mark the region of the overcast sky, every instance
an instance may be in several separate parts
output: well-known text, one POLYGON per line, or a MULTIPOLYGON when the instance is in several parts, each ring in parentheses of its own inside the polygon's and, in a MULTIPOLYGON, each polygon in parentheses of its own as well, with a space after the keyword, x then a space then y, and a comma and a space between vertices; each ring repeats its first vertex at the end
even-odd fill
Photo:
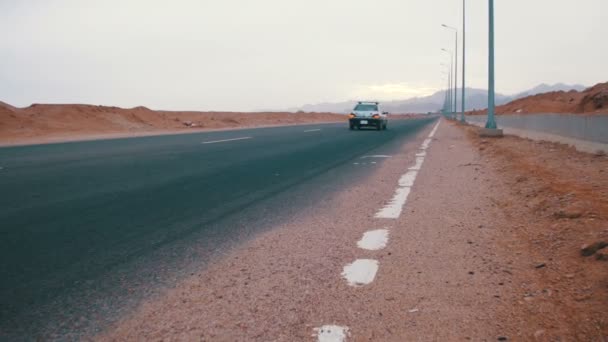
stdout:
MULTIPOLYGON (((449 60, 441 48, 453 48, 454 34, 441 27, 441 23, 461 27, 461 0, 137 0, 0 0, 0 100, 19 106, 35 103, 89 103, 128 107, 143 105, 156 109, 233 110, 280 109, 310 103, 356 99, 400 99, 433 93, 445 84, 440 64, 449 60)), ((606 21, 608 0, 496 0, 497 91, 508 94, 518 92, 542 83, 562 82, 589 85, 608 80, 608 25, 606 21)), ((467 0, 468 87, 487 88, 487 0, 467 0)))

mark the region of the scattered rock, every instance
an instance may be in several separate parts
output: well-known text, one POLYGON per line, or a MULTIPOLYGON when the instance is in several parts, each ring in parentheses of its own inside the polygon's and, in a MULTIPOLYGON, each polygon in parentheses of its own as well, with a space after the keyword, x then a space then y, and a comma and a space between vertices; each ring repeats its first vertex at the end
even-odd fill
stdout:
POLYGON ((534 338, 537 340, 541 339, 545 334, 545 330, 541 329, 539 330, 537 330, 534 334, 534 338))
POLYGON ((596 260, 601 261, 608 261, 608 251, 598 251, 596 254, 596 260))
POLYGON ((608 242, 603 241, 599 241, 590 245, 583 245, 581 248, 581 255, 585 257, 588 257, 593 255, 598 251, 607 247, 608 247, 608 242))
POLYGON ((507 341, 508 339, 508 338, 503 336, 499 336, 497 340, 500 341, 507 341))
POLYGON ((577 209, 562 209, 554 213, 554 217, 558 219, 576 219, 582 217, 583 215, 582 211, 581 211, 577 209))
POLYGON ((546 265, 545 263, 542 263, 538 264, 534 267, 537 269, 543 268, 547 266, 546 265))

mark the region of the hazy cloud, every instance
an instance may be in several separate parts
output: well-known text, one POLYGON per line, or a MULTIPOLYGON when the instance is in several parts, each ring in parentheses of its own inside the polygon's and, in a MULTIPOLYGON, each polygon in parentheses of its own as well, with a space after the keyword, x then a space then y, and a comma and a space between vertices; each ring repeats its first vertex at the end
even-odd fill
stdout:
MULTIPOLYGON (((146 105, 153 108, 250 110, 262 108, 286 108, 306 103, 347 100, 356 97, 389 99, 421 95, 442 87, 445 83, 439 64, 447 60, 440 48, 453 48, 453 37, 440 23, 461 26, 461 0, 221 0, 103 0, 47 0, 0 1, 0 30, 4 41, 0 54, 0 100, 22 106, 35 102, 78 102, 126 106, 146 105)), ((580 83, 589 85, 607 79, 608 47, 603 43, 608 35, 605 15, 608 11, 608 0, 580 0, 575 3, 564 0, 496 0, 497 32, 497 89, 505 93, 512 93, 546 82, 580 83)), ((485 88, 487 75, 487 0, 469 0, 468 41, 469 67, 467 77, 471 86, 485 88)))

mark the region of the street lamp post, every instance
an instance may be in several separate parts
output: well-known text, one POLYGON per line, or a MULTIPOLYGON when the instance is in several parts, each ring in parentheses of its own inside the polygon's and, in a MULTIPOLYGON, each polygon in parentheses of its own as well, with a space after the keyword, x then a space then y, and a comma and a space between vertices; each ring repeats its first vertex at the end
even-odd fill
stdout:
POLYGON ((462 91, 461 107, 462 111, 461 112, 461 117, 460 122, 466 122, 465 117, 465 92, 466 86, 465 82, 466 76, 466 22, 466 0, 463 0, 463 5, 462 40, 463 40, 462 45, 462 86, 461 93, 462 91))
POLYGON ((454 67, 454 104, 453 119, 456 119, 457 108, 458 86, 458 29, 444 24, 442 24, 443 27, 449 29, 453 30, 455 33, 455 45, 454 56, 455 60, 454 67))
POLYGON ((495 91, 494 56, 494 0, 489 0, 489 76, 488 99, 488 113, 487 122, 485 127, 489 129, 496 129, 497 127, 494 116, 495 116, 495 91))
MULTIPOLYGON (((451 105, 451 99, 449 95, 450 95, 451 91, 451 70, 447 71, 443 69, 442 74, 445 75, 448 83, 444 93, 443 114, 447 117, 448 110, 451 105)), ((448 66, 442 63, 441 64, 441 65, 447 68, 448 68, 448 66)))
POLYGON ((451 89, 453 85, 456 85, 456 82, 453 82, 454 78, 454 72, 453 74, 454 66, 454 56, 453 52, 444 48, 442 50, 450 55, 450 105, 451 117, 454 118, 457 109, 456 108, 455 101, 456 95, 456 91, 451 89), (452 97, 452 93, 453 91, 454 95, 452 97))

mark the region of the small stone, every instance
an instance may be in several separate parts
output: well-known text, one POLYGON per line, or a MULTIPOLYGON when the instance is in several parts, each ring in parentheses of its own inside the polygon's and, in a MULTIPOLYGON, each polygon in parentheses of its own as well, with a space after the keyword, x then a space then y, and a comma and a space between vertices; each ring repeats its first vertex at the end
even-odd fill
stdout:
POLYGON ((507 341, 508 339, 508 338, 503 336, 499 336, 498 339, 498 341, 507 341))
POLYGON ((538 340, 542 337, 544 336, 545 332, 545 330, 541 329, 539 330, 538 330, 534 333, 534 337, 537 341, 538 340))
POLYGON ((598 251, 595 256, 597 261, 608 261, 608 251, 605 251, 601 250, 603 251, 598 251))
POLYGON ((568 279, 573 279, 575 276, 575 274, 567 274, 564 276, 568 279))
POLYGON ((575 219, 579 218, 583 216, 583 214, 580 210, 574 209, 563 209, 554 213, 554 217, 558 219, 575 219))
POLYGON ((474 275, 476 273, 472 271, 471 271, 467 273, 470 275, 474 275))
POLYGON ((586 257, 594 255, 597 251, 605 248, 608 247, 608 243, 604 241, 600 241, 589 245, 583 245, 581 248, 581 255, 585 257, 586 257))
POLYGON ((534 267, 537 269, 543 268, 547 266, 546 265, 545 263, 542 263, 538 264, 534 267))

